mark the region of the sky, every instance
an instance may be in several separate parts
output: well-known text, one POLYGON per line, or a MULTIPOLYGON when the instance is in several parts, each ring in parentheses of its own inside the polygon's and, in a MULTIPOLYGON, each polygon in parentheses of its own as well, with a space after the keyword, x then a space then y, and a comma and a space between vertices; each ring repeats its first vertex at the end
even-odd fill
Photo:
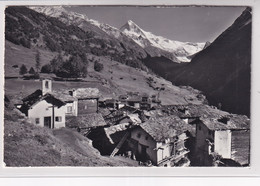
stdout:
POLYGON ((144 30, 151 32, 156 35, 159 35, 169 39, 186 42, 204 42, 209 41, 211 42, 234 22, 237 17, 241 14, 245 7, 168 7, 160 8, 156 7, 114 6, 96 6, 92 7, 88 6, 73 6, 68 9, 82 14, 86 14, 89 18, 94 19, 100 22, 108 24, 117 28, 119 28, 125 24, 128 20, 132 20, 134 22, 144 30))

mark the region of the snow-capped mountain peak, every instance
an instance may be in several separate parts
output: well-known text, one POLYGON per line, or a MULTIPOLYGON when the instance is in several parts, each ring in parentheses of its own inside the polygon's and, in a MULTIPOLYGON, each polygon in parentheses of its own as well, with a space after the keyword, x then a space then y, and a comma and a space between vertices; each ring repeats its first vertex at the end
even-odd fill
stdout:
POLYGON ((62 21, 68 24, 75 23, 73 22, 78 22, 84 20, 88 20, 88 18, 86 15, 77 13, 75 12, 69 11, 64 8, 64 6, 30 6, 29 8, 34 10, 40 13, 42 13, 48 16, 58 18, 62 21))
POLYGON ((131 20, 128 20, 126 24, 121 27, 120 30, 123 32, 131 32, 135 34, 137 33, 138 34, 144 35, 143 31, 142 33, 143 30, 136 24, 131 20))
POLYGON ((190 56, 200 51, 204 48, 205 44, 206 43, 196 43, 184 42, 176 41, 165 38, 161 36, 157 36, 153 34, 150 32, 145 31, 142 29, 136 24, 133 21, 129 20, 126 24, 121 27, 120 30, 125 34, 132 38, 139 45, 144 48, 152 46, 171 53, 175 53, 176 57, 179 61, 180 62, 188 62, 190 61, 189 56, 190 56))

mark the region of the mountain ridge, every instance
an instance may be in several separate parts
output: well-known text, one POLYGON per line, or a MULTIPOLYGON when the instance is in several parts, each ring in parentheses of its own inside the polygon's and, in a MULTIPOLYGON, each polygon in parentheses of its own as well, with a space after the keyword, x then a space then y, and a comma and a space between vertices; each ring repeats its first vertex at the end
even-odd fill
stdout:
POLYGON ((117 39, 121 42, 127 42, 132 44, 133 46, 135 42, 139 46, 151 56, 164 56, 170 59, 174 62, 180 63, 183 62, 190 62, 190 56, 191 56, 200 51, 205 47, 205 43, 196 43, 173 41, 165 38, 161 36, 156 36, 149 32, 144 31, 137 25, 133 21, 129 20, 128 22, 119 29, 104 23, 100 23, 100 22, 93 19, 89 19, 86 15, 77 13, 72 11, 68 11, 59 5, 55 11, 55 8, 46 6, 42 7, 41 6, 37 7, 28 7, 38 12, 43 13, 49 16, 58 18, 63 22, 67 24, 74 24, 87 31, 89 26, 93 30, 95 30, 98 28, 107 34, 117 39), (141 34, 137 37, 136 33, 132 32, 128 32, 122 28, 127 27, 128 24, 128 27, 136 28, 135 31, 141 34), (160 43, 156 42, 159 41, 160 43))
POLYGON ((223 32, 209 45, 203 50, 195 55, 189 64, 180 64, 178 65, 172 64, 164 59, 151 59, 149 63, 147 61, 145 64, 156 73, 164 77, 172 82, 176 85, 188 85, 200 90, 207 96, 209 103, 220 107, 224 110, 235 113, 250 116, 250 89, 251 79, 250 75, 251 53, 251 38, 252 16, 251 9, 247 8, 243 12, 234 22, 234 23, 223 32), (161 66, 161 60, 165 61, 163 66, 161 66))
POLYGON ((198 43, 184 42, 176 41, 165 38, 161 36, 157 36, 153 34, 150 32, 145 31, 142 29, 136 24, 132 21, 130 20, 120 28, 121 31, 130 37, 137 43, 144 48, 151 47, 153 47, 162 50, 162 51, 172 53, 173 57, 171 59, 177 60, 174 62, 190 62, 190 60, 188 57, 193 55, 197 53, 203 49, 205 45, 205 43, 198 43))

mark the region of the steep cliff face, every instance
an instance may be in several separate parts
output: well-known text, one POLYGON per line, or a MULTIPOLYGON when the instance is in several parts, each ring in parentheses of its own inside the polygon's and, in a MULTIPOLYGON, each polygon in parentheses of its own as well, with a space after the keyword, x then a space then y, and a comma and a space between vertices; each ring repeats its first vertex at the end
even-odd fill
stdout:
POLYGON ((146 65, 162 76, 173 82, 175 85, 189 85, 204 92, 211 104, 218 105, 223 109, 234 113, 250 115, 250 75, 251 53, 251 34, 252 20, 251 9, 247 8, 235 21, 230 27, 226 30, 213 42, 203 50, 194 56, 190 63, 186 64, 170 64, 169 61, 161 59, 150 59, 149 63, 145 62, 146 65), (164 60, 164 65, 157 68, 161 60, 164 60))

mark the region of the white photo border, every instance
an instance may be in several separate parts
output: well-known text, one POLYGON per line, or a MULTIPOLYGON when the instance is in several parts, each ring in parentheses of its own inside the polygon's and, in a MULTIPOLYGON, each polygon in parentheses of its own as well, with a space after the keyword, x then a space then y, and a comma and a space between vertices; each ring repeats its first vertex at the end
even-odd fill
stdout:
POLYGON ((1 60, 0 67, 0 103, 1 107, 0 112, 0 148, 0 177, 46 177, 50 178, 55 177, 105 177, 109 176, 120 177, 168 177, 191 177, 189 176, 196 177, 209 177, 260 177, 260 149, 258 143, 260 140, 260 135, 257 133, 260 132, 260 112, 258 115, 260 99, 260 61, 259 51, 260 35, 260 1, 252 0, 213 0, 209 1, 205 0, 152 0, 148 1, 128 0, 100 0, 92 1, 94 0, 55 1, 42 1, 38 0, 34 1, 23 1, 0 1, 0 23, 1 21, 0 32, 1 41, 0 46, 0 56, 1 60), (251 125, 250 130, 251 134, 250 138, 251 144, 250 163, 250 167, 237 168, 229 167, 212 167, 208 168, 204 167, 199 167, 177 168, 179 167, 167 168, 163 167, 149 168, 140 167, 136 168, 126 167, 29 167, 23 168, 5 167, 3 161, 3 144, 4 100, 4 27, 5 29, 4 13, 5 7, 9 5, 117 5, 162 6, 194 5, 195 6, 248 6, 252 7, 252 14, 253 18, 252 25, 252 47, 251 70, 251 125))

